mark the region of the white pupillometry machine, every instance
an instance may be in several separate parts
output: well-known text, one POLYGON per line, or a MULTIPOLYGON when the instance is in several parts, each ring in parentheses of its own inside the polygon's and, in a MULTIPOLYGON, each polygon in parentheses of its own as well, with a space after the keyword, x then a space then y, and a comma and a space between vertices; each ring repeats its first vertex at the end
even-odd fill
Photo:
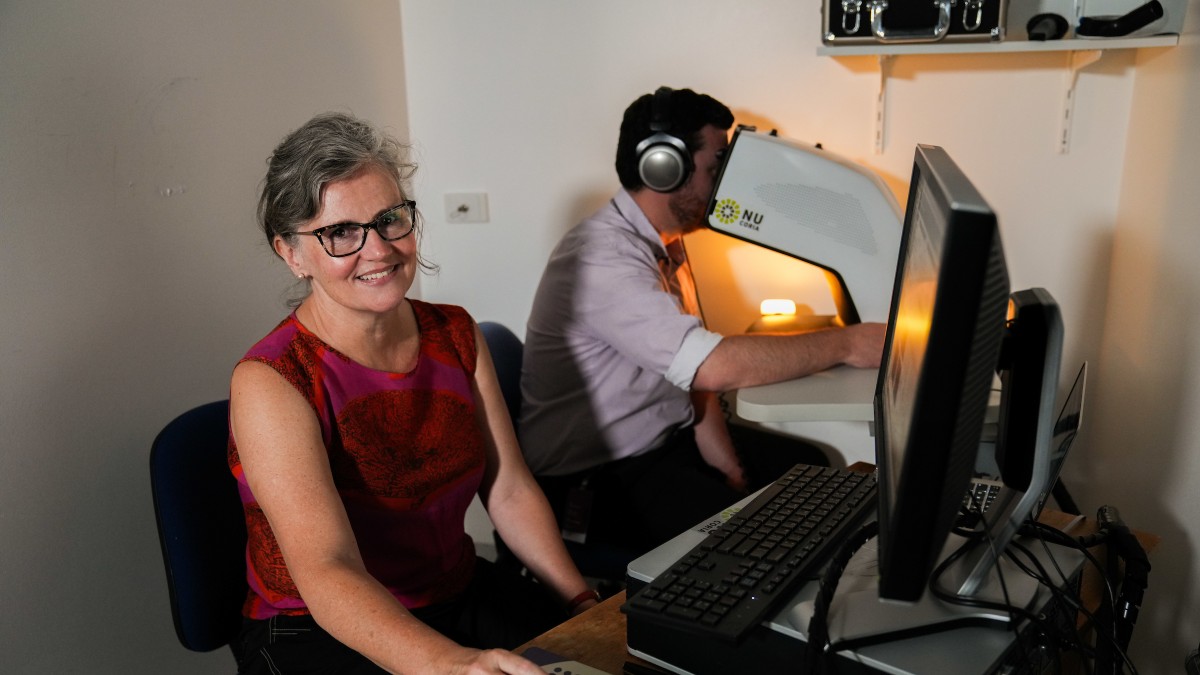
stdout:
POLYGON ((708 226, 714 230, 814 264, 826 272, 838 314, 837 323, 887 322, 901 236, 901 209, 892 193, 875 172, 821 149, 741 126, 735 133, 709 209, 708 226))

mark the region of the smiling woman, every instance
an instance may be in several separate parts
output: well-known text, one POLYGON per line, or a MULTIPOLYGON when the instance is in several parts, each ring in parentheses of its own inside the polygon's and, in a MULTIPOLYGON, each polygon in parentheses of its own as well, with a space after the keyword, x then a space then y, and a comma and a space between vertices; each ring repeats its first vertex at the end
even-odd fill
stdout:
POLYGON ((259 221, 274 251, 310 289, 292 313, 247 353, 234 370, 231 393, 229 464, 241 488, 248 533, 246 621, 238 647, 240 672, 450 672, 541 673, 532 663, 506 651, 595 602, 563 546, 552 513, 522 459, 487 349, 472 318, 460 306, 427 304, 407 297, 418 268, 427 267, 418 254, 419 214, 403 185, 415 167, 402 161, 403 146, 359 119, 332 114, 319 116, 285 138, 272 156, 259 205, 259 221), (538 584, 479 559, 464 528, 464 512, 477 493, 505 541, 542 583, 538 584))
POLYGON ((302 322, 316 325, 325 324, 335 332, 330 337, 354 349, 370 351, 371 346, 354 344, 363 336, 362 329, 402 319, 405 312, 395 312, 404 304, 418 265, 416 237, 406 236, 412 231, 411 220, 405 215, 406 224, 395 226, 397 212, 405 212, 405 200, 396 181, 385 168, 370 163, 347 177, 328 183, 323 190, 321 208, 301 229, 286 235, 276 235, 273 241, 275 250, 297 276, 311 281, 312 294, 296 310, 302 322))

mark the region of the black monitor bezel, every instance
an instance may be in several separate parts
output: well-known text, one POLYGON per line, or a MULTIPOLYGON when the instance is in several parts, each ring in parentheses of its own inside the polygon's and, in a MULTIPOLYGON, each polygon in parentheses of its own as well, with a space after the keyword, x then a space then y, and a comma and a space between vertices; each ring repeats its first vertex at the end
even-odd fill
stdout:
POLYGON ((1003 335, 1009 294, 1008 275, 994 212, 945 151, 937 146, 917 145, 884 350, 875 393, 876 461, 879 472, 879 597, 911 602, 921 598, 950 530, 973 472, 1003 335), (933 201, 945 222, 929 338, 913 398, 911 422, 901 466, 894 466, 889 453, 884 394, 893 357, 892 350, 910 248, 915 208, 922 194, 933 201))

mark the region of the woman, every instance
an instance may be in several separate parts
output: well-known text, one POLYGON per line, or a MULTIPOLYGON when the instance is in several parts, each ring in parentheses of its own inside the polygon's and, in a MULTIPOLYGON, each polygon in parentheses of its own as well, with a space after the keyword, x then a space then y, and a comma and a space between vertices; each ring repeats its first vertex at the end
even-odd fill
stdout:
POLYGON ((414 167, 400 163, 400 144, 352 116, 329 114, 316 117, 284 139, 271 157, 259 204, 259 220, 273 249, 311 289, 292 314, 252 349, 235 368, 231 385, 231 469, 240 482, 248 527, 248 593, 239 662, 242 673, 347 672, 542 673, 535 665, 498 647, 511 648, 598 600, 567 556, 550 509, 523 462, 487 350, 474 321, 459 307, 429 304, 406 298, 418 267, 417 211, 401 187, 414 167), (503 573, 477 557, 464 528, 464 511, 477 492, 502 537, 542 584, 503 573))

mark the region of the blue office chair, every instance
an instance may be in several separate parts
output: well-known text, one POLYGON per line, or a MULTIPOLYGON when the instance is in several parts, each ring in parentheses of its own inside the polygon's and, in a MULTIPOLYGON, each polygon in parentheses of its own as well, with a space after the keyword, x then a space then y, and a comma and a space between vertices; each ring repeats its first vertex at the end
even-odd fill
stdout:
POLYGON ((492 357, 500 388, 515 429, 519 416, 521 402, 520 379, 523 360, 523 345, 520 339, 505 326, 499 323, 485 321, 478 324, 492 357))
MULTIPOLYGON (((520 339, 504 325, 487 321, 478 323, 492 357, 502 393, 515 429, 518 421, 521 402, 520 379, 523 357, 523 345, 520 339)), ((564 541, 568 552, 584 576, 617 584, 623 584, 627 563, 637 556, 633 553, 608 547, 564 541)), ((493 537, 497 550, 497 564, 520 569, 521 564, 495 531, 493 537)), ((602 587, 601 593, 607 595, 602 587)))
POLYGON ((246 532, 240 496, 226 461, 229 401, 221 400, 194 408, 171 421, 153 441, 150 456, 151 486, 176 635, 186 649, 205 653, 229 644, 237 657, 232 642, 241 628, 241 609, 247 593, 245 562, 246 532))

